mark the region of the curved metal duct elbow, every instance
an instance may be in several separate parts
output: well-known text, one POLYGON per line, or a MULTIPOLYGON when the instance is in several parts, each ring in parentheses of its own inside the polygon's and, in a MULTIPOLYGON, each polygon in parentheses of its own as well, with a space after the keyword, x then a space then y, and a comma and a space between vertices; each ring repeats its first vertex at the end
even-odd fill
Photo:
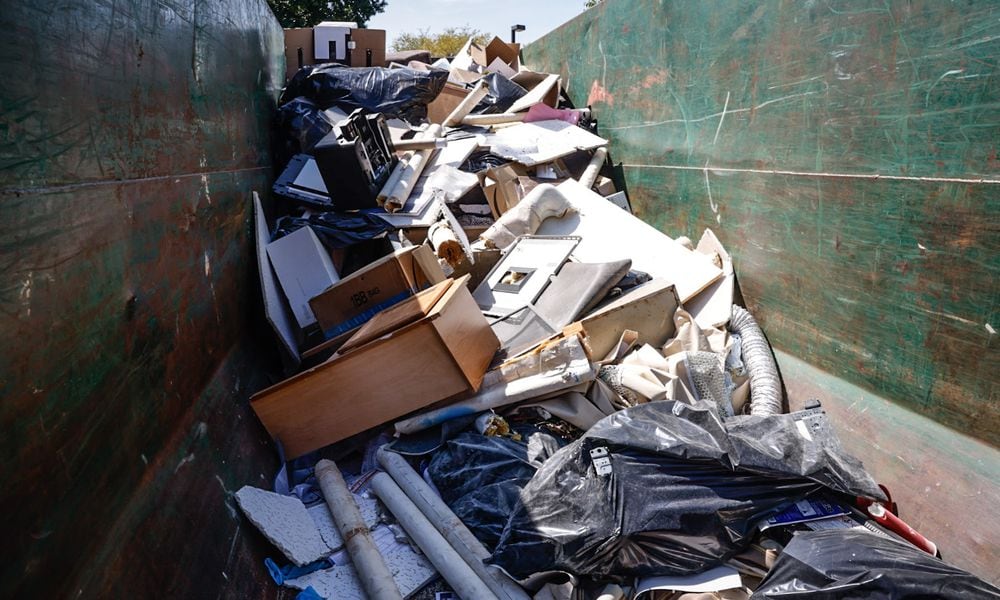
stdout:
POLYGON ((734 305, 730 322, 730 329, 741 337, 741 348, 750 381, 750 414, 755 415, 773 415, 782 413, 783 399, 780 379, 770 346, 761 329, 750 312, 740 306, 734 305))

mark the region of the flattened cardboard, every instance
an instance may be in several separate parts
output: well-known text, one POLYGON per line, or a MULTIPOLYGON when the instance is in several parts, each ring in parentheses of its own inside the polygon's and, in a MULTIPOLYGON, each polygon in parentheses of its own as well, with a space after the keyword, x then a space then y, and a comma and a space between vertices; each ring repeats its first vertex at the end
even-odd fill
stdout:
POLYGON ((441 92, 428 106, 428 120, 432 123, 441 124, 462 101, 469 93, 469 89, 450 82, 447 82, 441 92))
POLYGON ((363 67, 367 66, 380 67, 384 65, 386 56, 386 30, 353 28, 350 32, 351 40, 355 44, 355 48, 351 50, 350 61, 350 67, 363 67), (367 65, 367 50, 372 50, 371 65, 367 65))
POLYGON ((325 336, 331 338, 349 331, 363 324, 380 311, 405 299, 419 291, 444 280, 445 276, 432 250, 426 246, 414 246, 396 252, 373 263, 343 279, 311 299, 309 303, 325 336))
POLYGON ((286 79, 290 79, 296 73, 299 68, 298 59, 298 49, 301 48, 303 52, 303 62, 302 66, 306 66, 315 64, 314 33, 312 28, 290 28, 284 30, 284 43, 286 62, 286 79))
POLYGON ((477 390, 499 343, 465 285, 456 281, 424 317, 393 332, 262 391, 251 398, 251 406, 270 434, 281 443, 288 459, 292 459, 458 394, 477 390))

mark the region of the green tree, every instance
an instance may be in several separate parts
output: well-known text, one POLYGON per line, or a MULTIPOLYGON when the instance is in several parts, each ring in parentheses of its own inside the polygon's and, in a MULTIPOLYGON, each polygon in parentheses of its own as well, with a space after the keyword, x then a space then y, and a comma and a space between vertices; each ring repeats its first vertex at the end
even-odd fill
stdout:
POLYGON ((283 28, 312 27, 323 21, 345 21, 356 22, 359 27, 364 27, 369 19, 375 15, 384 11, 388 0, 268 0, 270 7, 283 28))
POLYGON ((409 50, 427 50, 435 57, 452 57, 459 51, 471 36, 477 44, 483 44, 489 40, 487 34, 469 26, 445 28, 441 33, 431 34, 429 29, 420 30, 417 34, 409 33, 404 33, 395 38, 392 44, 392 49, 397 52, 409 50))
POLYGON ((585 4, 585 7, 589 9, 590 8, 597 6, 602 0, 587 0, 585 4))

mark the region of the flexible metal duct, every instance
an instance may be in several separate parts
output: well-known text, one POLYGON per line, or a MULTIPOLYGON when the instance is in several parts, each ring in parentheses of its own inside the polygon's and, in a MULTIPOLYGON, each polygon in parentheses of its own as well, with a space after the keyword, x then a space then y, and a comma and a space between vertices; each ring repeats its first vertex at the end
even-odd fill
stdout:
POLYGON ((740 336, 743 360, 746 365, 750 381, 750 414, 755 415, 773 415, 782 413, 783 399, 780 379, 770 346, 761 329, 750 312, 734 304, 729 328, 740 336))

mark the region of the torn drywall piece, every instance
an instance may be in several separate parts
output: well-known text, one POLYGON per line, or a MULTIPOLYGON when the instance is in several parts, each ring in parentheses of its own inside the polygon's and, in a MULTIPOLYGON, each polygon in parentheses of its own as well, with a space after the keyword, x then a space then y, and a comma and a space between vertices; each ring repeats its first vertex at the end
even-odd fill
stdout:
MULTIPOLYGON (((406 597, 414 593, 436 577, 437 573, 425 557, 416 553, 409 545, 396 541, 392 532, 388 527, 383 526, 375 529, 372 533, 375 543, 384 557, 397 588, 406 597)), ((312 586, 321 597, 340 600, 366 600, 358 576, 346 553, 334 557, 337 566, 285 581, 284 585, 296 589, 303 589, 312 586)))
POLYGON ((627 213, 594 192, 585 188, 574 180, 567 180, 557 187, 577 210, 561 218, 551 218, 543 221, 535 234, 549 236, 581 236, 582 240, 573 252, 573 257, 582 262, 604 262, 631 258, 633 269, 667 280, 674 284, 682 303, 722 277, 722 270, 714 265, 709 257, 685 248, 653 227, 627 213))
POLYGON ((290 561, 300 566, 316 561, 330 552, 323 540, 312 518, 300 500, 296 497, 283 495, 250 486, 244 486, 235 495, 238 504, 247 517, 290 561))
POLYGON ((705 329, 725 326, 729 321, 732 312, 732 308, 735 284, 735 277, 731 258, 711 229, 706 229, 697 246, 696 251, 711 258, 714 264, 722 269, 724 276, 683 304, 700 328, 705 329))
POLYGON ((549 162, 583 149, 592 149, 608 144, 606 140, 572 124, 559 120, 549 120, 529 123, 522 123, 504 128, 495 133, 485 135, 482 145, 489 146, 494 154, 516 161, 526 166, 532 166, 549 162))
MULTIPOLYGON (((338 531, 328 508, 323 502, 307 509, 323 541, 331 552, 336 552, 343 548, 344 543, 338 531)), ((377 502, 374 498, 369 498, 362 495, 355 494, 354 499, 360 511, 365 522, 369 528, 374 527, 378 521, 377 502)))

